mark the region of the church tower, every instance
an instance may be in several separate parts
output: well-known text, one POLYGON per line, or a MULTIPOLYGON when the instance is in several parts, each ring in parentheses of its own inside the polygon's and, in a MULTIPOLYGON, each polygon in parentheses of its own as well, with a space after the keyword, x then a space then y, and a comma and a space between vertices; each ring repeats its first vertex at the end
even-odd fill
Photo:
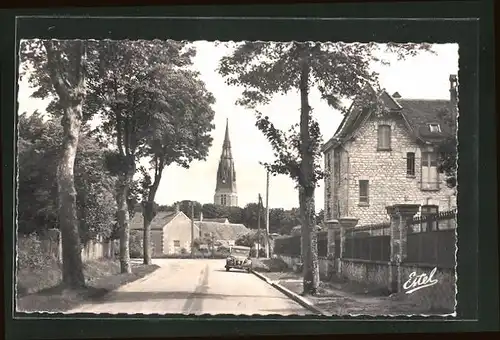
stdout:
POLYGON ((234 166, 234 162, 231 151, 231 145, 229 135, 228 120, 227 118, 226 123, 225 137, 223 143, 222 152, 218 167, 216 179, 216 186, 214 198, 214 205, 231 206, 237 206, 238 204, 236 182, 236 174, 234 166))

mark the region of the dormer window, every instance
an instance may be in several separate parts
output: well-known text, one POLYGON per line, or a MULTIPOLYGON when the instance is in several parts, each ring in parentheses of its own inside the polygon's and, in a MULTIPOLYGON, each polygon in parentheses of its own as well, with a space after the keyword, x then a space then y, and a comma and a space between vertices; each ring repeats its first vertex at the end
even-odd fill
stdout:
POLYGON ((429 124, 429 126, 430 132, 434 133, 438 133, 441 132, 440 125, 438 124, 429 124))

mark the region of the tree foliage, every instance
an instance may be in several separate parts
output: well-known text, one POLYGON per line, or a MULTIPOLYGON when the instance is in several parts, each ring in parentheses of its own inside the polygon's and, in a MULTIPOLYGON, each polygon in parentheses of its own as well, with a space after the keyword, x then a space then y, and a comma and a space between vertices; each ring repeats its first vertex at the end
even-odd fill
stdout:
MULTIPOLYGON (((438 163, 438 170, 446 176, 446 183, 449 188, 455 188, 457 184, 457 157, 458 153, 457 146, 457 138, 456 134, 452 133, 447 135, 443 141, 439 145, 438 150, 439 154, 438 163)), ((454 123, 452 120, 452 116, 450 110, 445 108, 438 110, 437 115, 445 124, 449 126, 451 131, 455 131, 451 128, 454 123)))
MULTIPOLYGON (((59 228, 58 218, 56 170, 62 142, 63 132, 58 118, 43 119, 40 113, 36 112, 30 115, 25 113, 20 115, 18 121, 18 161, 19 168, 18 191, 18 201, 23 202, 30 202, 30 204, 18 204, 18 232, 25 234, 36 232, 41 233, 50 228, 59 228)), ((99 235, 105 238, 110 236, 112 229, 116 209, 113 196, 113 183, 115 179, 106 172, 104 162, 104 151, 94 144, 92 139, 83 135, 80 139, 75 165, 75 184, 77 192, 77 214, 79 218, 79 230, 82 243, 95 238, 99 235)))

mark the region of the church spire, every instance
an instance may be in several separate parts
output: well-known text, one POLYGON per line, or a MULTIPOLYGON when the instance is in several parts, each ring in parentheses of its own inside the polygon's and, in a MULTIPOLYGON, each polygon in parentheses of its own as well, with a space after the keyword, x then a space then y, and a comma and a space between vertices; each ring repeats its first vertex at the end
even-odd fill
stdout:
POLYGON ((230 137, 229 136, 229 128, 228 119, 226 119, 226 125, 224 141, 222 146, 222 150, 217 172, 216 181, 216 187, 214 199, 214 204, 228 206, 237 206, 236 176, 233 157, 232 157, 230 137))
POLYGON ((223 144, 223 148, 222 152, 221 159, 224 158, 232 159, 231 146, 229 135, 228 118, 226 118, 226 123, 225 136, 223 144))

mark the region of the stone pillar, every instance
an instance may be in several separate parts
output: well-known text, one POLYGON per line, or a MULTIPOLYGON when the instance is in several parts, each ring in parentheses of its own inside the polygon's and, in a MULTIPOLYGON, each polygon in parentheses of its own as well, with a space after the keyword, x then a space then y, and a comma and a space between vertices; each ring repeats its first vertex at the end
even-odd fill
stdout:
POLYGON ((410 223, 409 223, 413 217, 419 210, 420 206, 413 204, 397 204, 386 208, 391 218, 390 228, 391 246, 391 251, 389 277, 389 289, 393 292, 398 292, 402 291, 402 285, 405 280, 401 276, 401 263, 405 261, 407 254, 406 241, 407 243, 407 234, 410 223))
POLYGON ((336 270, 335 257, 335 232, 339 227, 339 222, 336 220, 330 220, 325 222, 328 228, 327 233, 327 249, 328 269, 327 274, 329 278, 336 270))
POLYGON ((359 219, 351 217, 342 217, 344 218, 339 218, 340 232, 340 257, 338 261, 338 276, 342 276, 342 260, 344 257, 345 246, 346 234, 346 230, 348 230, 354 228, 357 224, 359 220, 359 219))

